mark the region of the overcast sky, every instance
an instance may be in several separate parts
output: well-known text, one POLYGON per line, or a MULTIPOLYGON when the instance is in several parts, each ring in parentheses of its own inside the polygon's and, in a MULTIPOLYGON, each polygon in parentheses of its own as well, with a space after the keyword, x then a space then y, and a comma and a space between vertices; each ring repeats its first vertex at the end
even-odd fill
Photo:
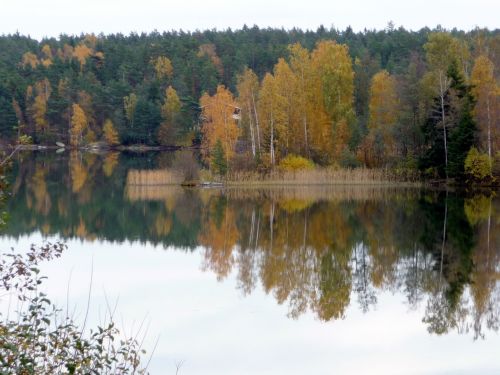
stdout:
POLYGON ((350 24, 356 31, 366 29, 383 29, 391 19, 396 25, 415 30, 425 26, 434 27, 439 24, 446 28, 471 29, 477 27, 500 28, 500 0, 422 0, 418 1, 392 0, 252 0, 207 0, 203 1, 189 0, 24 0, 0 0, 0 34, 19 32, 39 39, 45 36, 57 36, 62 33, 75 34, 92 32, 109 34, 119 32, 124 33, 150 31, 212 29, 241 28, 244 24, 251 25, 291 28, 296 26, 305 29, 315 29, 320 25, 342 29, 350 24))

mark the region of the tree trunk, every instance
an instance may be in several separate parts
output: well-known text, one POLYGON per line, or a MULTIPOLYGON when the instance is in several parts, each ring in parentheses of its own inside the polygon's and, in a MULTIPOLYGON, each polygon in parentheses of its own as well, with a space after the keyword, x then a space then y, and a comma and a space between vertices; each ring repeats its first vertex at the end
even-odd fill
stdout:
POLYGON ((443 269, 444 251, 445 246, 446 242, 447 220, 448 206, 447 208, 448 202, 447 204, 448 195, 448 191, 446 191, 445 206, 445 212, 443 228, 442 242, 440 262, 440 287, 441 285, 441 281, 443 269))
POLYGON ((251 136, 252 152, 252 154, 255 158, 256 154, 255 135, 252 118, 251 107, 249 100, 247 104, 248 105, 249 115, 249 124, 251 136))
POLYGON ((489 94, 487 97, 487 114, 488 134, 488 155, 490 159, 490 165, 491 163, 491 120, 490 107, 490 103, 489 94))
POLYGON ((257 147, 260 153, 261 140, 260 142, 260 128, 258 114, 256 107, 255 100, 253 92, 252 93, 252 101, 255 118, 256 126, 257 143, 257 147))
POLYGON ((271 114, 271 134, 270 145, 271 163, 274 167, 275 161, 274 140, 274 121, 272 111, 271 114))
POLYGON ((448 161, 447 142, 446 121, 444 107, 444 99, 445 93, 447 89, 446 78, 444 78, 444 83, 443 80, 443 72, 441 71, 439 72, 440 88, 440 94, 441 110, 441 114, 443 130, 444 141, 445 157, 445 172, 446 180, 448 180, 448 161))

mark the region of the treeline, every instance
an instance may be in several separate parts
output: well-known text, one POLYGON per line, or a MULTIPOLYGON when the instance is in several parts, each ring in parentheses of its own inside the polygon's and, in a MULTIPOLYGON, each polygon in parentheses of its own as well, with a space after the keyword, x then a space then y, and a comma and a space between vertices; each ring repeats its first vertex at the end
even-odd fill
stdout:
POLYGON ((496 30, 450 31, 424 29, 414 32, 389 25, 386 30, 355 33, 349 28, 343 31, 321 28, 315 31, 244 28, 240 30, 138 34, 62 36, 38 41, 19 35, 0 36, 0 132, 4 141, 26 143, 51 143, 59 141, 78 146, 102 140, 110 144, 184 145, 201 144, 205 162, 221 175, 229 168, 273 168, 287 158, 300 156, 321 165, 420 168, 433 177, 463 177, 466 158, 471 149, 470 172, 489 175, 498 146, 500 33, 496 30))

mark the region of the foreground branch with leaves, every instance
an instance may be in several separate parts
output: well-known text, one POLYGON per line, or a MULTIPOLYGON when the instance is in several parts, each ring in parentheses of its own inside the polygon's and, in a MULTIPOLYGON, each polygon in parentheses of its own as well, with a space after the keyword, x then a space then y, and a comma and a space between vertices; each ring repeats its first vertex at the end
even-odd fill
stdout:
POLYGON ((4 293, 0 296, 5 302, 6 296, 17 299, 19 308, 13 315, 1 315, 0 330, 0 374, 145 374, 148 370, 141 364, 141 356, 145 354, 136 338, 120 339, 120 333, 113 321, 113 315, 110 311, 103 325, 85 332, 85 323, 81 326, 68 315, 51 302, 46 294, 39 290, 45 278, 40 273, 38 266, 40 262, 60 257, 67 245, 59 243, 53 244, 47 243, 40 247, 32 246, 28 253, 22 254, 12 252, 0 255, 0 291, 4 293))

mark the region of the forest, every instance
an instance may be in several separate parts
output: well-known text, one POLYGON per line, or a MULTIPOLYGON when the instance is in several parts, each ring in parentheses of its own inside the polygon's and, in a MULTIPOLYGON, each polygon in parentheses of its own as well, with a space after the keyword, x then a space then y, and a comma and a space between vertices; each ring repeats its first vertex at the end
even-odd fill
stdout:
POLYGON ((200 149, 200 161, 214 173, 224 175, 227 171, 248 170, 268 171, 280 168, 306 168, 316 166, 416 169, 429 178, 489 180, 500 174, 500 99, 500 31, 484 29, 468 31, 436 29, 406 30, 389 23, 385 30, 343 31, 321 27, 314 31, 245 27, 239 30, 173 31, 164 33, 61 36, 40 41, 18 34, 0 36, 0 142, 2 146, 18 144, 54 145, 57 141, 78 149, 98 142, 111 148, 128 147, 193 147, 200 149))

